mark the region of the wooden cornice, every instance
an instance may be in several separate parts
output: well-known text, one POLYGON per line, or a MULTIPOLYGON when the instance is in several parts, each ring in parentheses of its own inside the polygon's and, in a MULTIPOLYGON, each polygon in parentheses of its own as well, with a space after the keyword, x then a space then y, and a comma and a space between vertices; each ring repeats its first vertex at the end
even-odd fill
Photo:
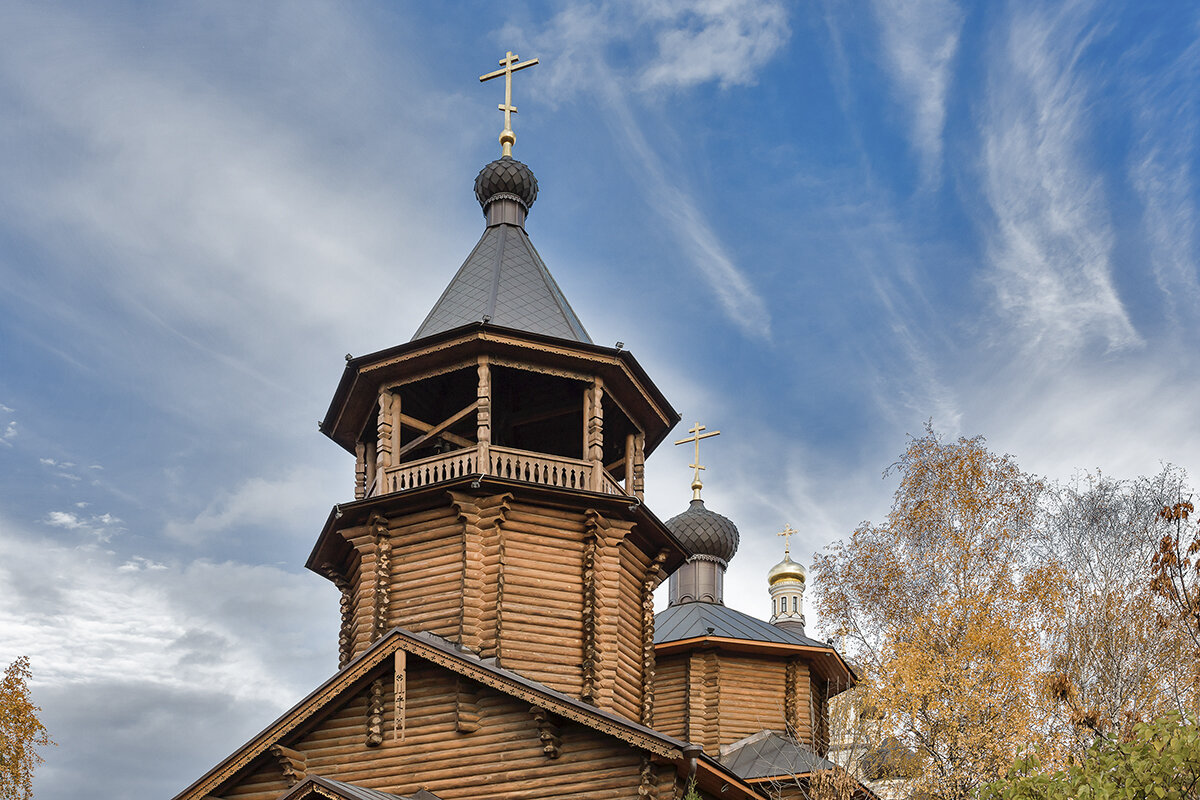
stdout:
POLYGON ((349 452, 354 452, 355 440, 381 386, 406 382, 414 376, 440 373, 474 365, 481 354, 495 357, 495 364, 560 371, 564 374, 600 376, 607 390, 627 415, 633 415, 645 427, 647 455, 657 447, 681 418, 633 356, 624 349, 604 347, 478 322, 349 360, 319 429, 349 452))
POLYGON ((548 506, 582 512, 594 509, 612 518, 634 522, 631 539, 646 552, 656 554, 665 549, 668 554, 661 567, 669 574, 680 566, 689 554, 659 518, 646 506, 633 497, 545 485, 481 475, 469 475, 459 479, 336 505, 331 511, 306 563, 307 568, 322 575, 327 575, 327 565, 337 566, 349 556, 352 549, 339 532, 346 529, 365 525, 375 513, 386 517, 398 513, 409 513, 449 505, 453 502, 450 492, 482 496, 510 493, 521 501, 540 503, 548 506))

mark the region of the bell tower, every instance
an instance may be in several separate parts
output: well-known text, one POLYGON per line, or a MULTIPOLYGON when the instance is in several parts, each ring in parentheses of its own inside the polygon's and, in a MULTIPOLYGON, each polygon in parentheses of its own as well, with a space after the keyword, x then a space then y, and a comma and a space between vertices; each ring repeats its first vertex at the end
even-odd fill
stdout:
POLYGON ((662 442, 679 417, 628 350, 594 345, 531 242, 524 227, 539 190, 532 169, 511 157, 511 72, 530 65, 509 52, 495 76, 506 78, 504 154, 481 169, 474 186, 485 220, 484 232, 409 343, 348 360, 320 431, 355 456, 354 499, 333 509, 307 564, 341 589, 340 661, 343 666, 394 626, 441 637, 486 660, 633 720, 649 720, 653 699, 653 589, 688 556, 667 528, 642 504, 644 459, 662 442))

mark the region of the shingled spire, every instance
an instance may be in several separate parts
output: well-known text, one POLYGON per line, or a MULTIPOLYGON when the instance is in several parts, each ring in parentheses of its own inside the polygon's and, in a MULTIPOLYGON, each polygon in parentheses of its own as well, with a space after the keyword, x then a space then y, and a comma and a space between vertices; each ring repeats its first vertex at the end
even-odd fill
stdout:
POLYGON ((413 341, 474 322, 482 322, 589 344, 593 343, 524 231, 524 221, 538 194, 538 183, 530 168, 510 155, 516 139, 511 127, 511 116, 517 109, 512 103, 512 72, 538 64, 537 58, 522 62, 510 50, 499 63, 502 69, 480 76, 480 82, 505 77, 505 102, 497 107, 504 112, 505 126, 499 137, 503 156, 485 166, 475 180, 475 193, 488 223, 481 238, 414 336, 413 341))
POLYGON ((484 321, 496 325, 591 344, 591 340, 525 232, 524 221, 538 193, 538 182, 528 166, 507 155, 486 165, 476 178, 475 191, 488 223, 484 233, 414 336, 415 340, 474 322, 484 321))

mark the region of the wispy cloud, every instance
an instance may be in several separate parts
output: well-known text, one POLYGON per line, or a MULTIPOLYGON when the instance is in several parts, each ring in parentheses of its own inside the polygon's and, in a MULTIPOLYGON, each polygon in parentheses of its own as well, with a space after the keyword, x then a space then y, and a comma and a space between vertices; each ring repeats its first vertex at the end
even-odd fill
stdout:
POLYGON ((899 104, 906 109, 911 128, 910 140, 920 157, 923 181, 928 185, 937 183, 940 178, 948 91, 953 77, 953 68, 965 15, 953 0, 874 0, 873 8, 880 27, 882 43, 899 104))
POLYGON ((1112 280, 1113 229, 1103 179, 1088 158, 1090 79, 1080 61, 1096 32, 1085 5, 1073 4, 1057 8, 1057 16, 1046 10, 1018 8, 999 32, 988 68, 986 104, 982 119, 983 189, 993 218, 987 233, 987 248, 999 308, 1017 323, 1025 346, 1052 360, 1070 356, 1086 344, 1097 341, 1111 351, 1134 347, 1142 344, 1112 280))
POLYGON ((0 444, 11 447, 12 445, 12 440, 18 436, 18 426, 16 420, 11 420, 6 424, 3 434, 0 434, 0 444))
POLYGON ((254 477, 216 498, 191 520, 169 520, 164 532, 174 539, 196 545, 207 542, 213 537, 239 526, 265 526, 282 531, 307 531, 315 520, 323 519, 329 506, 320 505, 327 473, 312 469, 294 469, 277 478, 254 477))
POLYGON ((1178 331, 1192 337, 1200 320, 1200 270, 1196 243, 1200 218, 1196 203, 1195 167, 1196 139, 1200 124, 1197 115, 1197 85, 1200 80, 1200 41, 1194 39, 1169 65, 1147 80, 1142 72, 1131 71, 1129 91, 1133 105, 1133 126, 1137 136, 1127 164, 1129 179, 1143 206, 1142 224, 1149 251, 1149 264, 1170 318, 1178 331))
POLYGON ((788 41, 787 19, 781 3, 746 0, 714 0, 705 3, 659 2, 628 6, 575 4, 558 14, 535 38, 537 45, 557 54, 548 81, 548 91, 560 100, 585 92, 604 103, 606 119, 626 146, 621 150, 631 156, 633 173, 642 185, 649 206, 660 214, 694 267, 704 277, 727 317, 747 335, 769 338, 771 326, 769 309, 744 270, 737 265, 680 175, 670 173, 663 158, 648 141, 630 98, 618 88, 632 84, 647 92, 659 89, 682 90, 713 80, 723 86, 751 83, 757 70, 788 41), (604 49, 618 43, 627 45, 648 30, 656 43, 654 54, 619 71, 604 60, 604 49))

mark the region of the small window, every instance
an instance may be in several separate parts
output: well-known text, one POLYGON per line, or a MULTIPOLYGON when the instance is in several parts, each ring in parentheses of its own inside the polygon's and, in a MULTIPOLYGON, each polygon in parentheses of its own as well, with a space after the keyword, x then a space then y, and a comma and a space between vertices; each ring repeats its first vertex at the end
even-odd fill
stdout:
POLYGON ((795 595, 792 598, 792 613, 798 613, 798 599, 795 595))

